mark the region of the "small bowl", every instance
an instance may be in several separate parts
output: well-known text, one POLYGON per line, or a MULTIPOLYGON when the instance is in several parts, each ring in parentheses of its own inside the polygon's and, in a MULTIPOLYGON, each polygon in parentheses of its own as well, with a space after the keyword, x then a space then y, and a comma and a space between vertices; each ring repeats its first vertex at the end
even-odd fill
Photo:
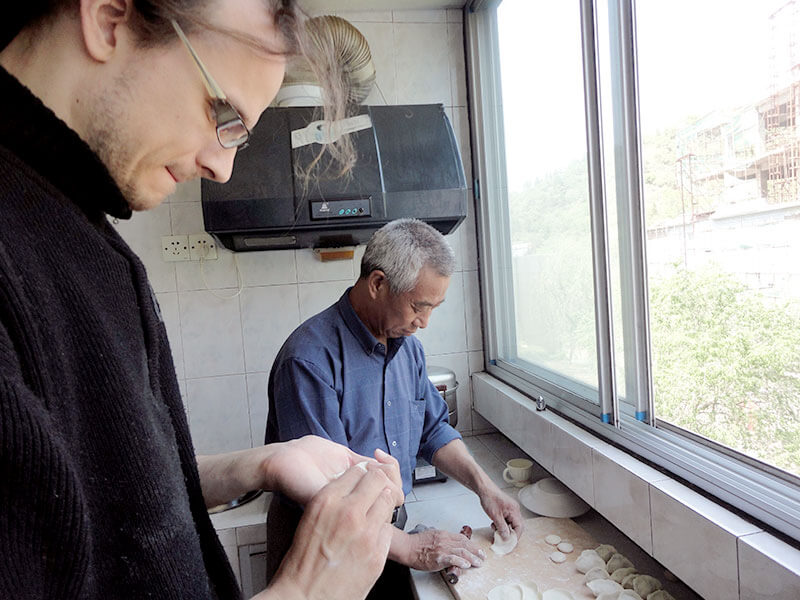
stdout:
POLYGON ((591 507, 555 478, 545 478, 521 489, 518 494, 520 502, 531 511, 539 515, 557 518, 572 518, 586 513, 591 507))

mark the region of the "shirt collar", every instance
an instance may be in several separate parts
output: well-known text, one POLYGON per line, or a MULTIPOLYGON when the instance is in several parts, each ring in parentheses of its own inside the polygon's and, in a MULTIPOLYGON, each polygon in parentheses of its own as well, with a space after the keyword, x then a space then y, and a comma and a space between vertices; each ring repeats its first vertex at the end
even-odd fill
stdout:
POLYGON ((131 217, 131 209, 103 163, 84 141, 46 106, 26 87, 0 66, 0 111, 4 116, 0 121, 0 145, 4 146, 55 186, 93 221, 103 218, 105 213, 115 217, 126 219, 131 217))
MULTIPOLYGON (((369 330, 360 318, 355 311, 349 298, 351 287, 346 290, 337 303, 338 309, 346 325, 352 334, 358 341, 367 355, 371 355, 379 351, 382 345, 369 330)), ((393 357, 404 343, 405 338, 391 338, 387 339, 389 348, 384 350, 389 361, 393 357)))

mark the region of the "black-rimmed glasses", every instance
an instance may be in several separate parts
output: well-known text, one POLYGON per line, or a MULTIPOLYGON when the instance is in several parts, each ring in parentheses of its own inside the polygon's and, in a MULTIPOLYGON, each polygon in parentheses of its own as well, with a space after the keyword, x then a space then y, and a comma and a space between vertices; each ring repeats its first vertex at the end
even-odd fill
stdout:
POLYGON ((177 22, 173 19, 171 23, 177 34, 189 52, 202 76, 208 93, 212 100, 212 107, 216 124, 216 131, 219 142, 223 148, 245 148, 249 139, 250 133, 238 111, 231 105, 225 94, 207 70, 177 22))

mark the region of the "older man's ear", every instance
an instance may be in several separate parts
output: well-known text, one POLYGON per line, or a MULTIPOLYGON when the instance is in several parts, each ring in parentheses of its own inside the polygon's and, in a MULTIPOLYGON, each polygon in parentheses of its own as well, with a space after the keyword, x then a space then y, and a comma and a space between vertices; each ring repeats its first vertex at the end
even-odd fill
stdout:
POLYGON ((386 295, 389 290, 388 281, 385 274, 382 270, 376 269, 371 272, 367 278, 368 289, 370 297, 374 300, 386 295))

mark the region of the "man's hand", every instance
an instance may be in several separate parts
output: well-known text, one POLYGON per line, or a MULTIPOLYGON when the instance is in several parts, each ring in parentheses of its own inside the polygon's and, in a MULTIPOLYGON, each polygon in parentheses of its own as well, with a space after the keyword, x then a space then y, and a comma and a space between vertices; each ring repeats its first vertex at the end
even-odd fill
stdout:
POLYGON ((484 552, 479 546, 463 535, 435 529, 428 529, 416 534, 406 535, 406 542, 408 546, 403 557, 399 557, 401 562, 412 568, 424 571, 437 571, 454 565, 464 569, 480 566, 486 557, 484 552))
POLYGON ((496 486, 492 485, 480 495, 480 499, 482 507, 485 512, 492 520, 493 526, 500 534, 504 540, 508 538, 509 532, 509 527, 513 528, 518 537, 522 535, 523 531, 523 523, 520 510, 519 505, 516 501, 503 492, 496 486))
POLYGON ((258 599, 303 600, 359 600, 364 599, 383 569, 394 529, 389 523, 396 500, 396 487, 379 464, 371 464, 366 469, 356 466, 318 492, 307 506, 294 538, 294 542, 269 588, 257 596, 258 599))
POLYGON ((326 485, 354 465, 366 461, 370 467, 381 470, 391 483, 392 495, 394 506, 399 506, 404 500, 398 461, 383 451, 376 450, 374 459, 361 456, 344 446, 323 438, 312 436, 305 437, 280 444, 272 444, 266 447, 273 450, 263 462, 265 489, 280 491, 300 504, 307 504, 316 493, 326 485))

